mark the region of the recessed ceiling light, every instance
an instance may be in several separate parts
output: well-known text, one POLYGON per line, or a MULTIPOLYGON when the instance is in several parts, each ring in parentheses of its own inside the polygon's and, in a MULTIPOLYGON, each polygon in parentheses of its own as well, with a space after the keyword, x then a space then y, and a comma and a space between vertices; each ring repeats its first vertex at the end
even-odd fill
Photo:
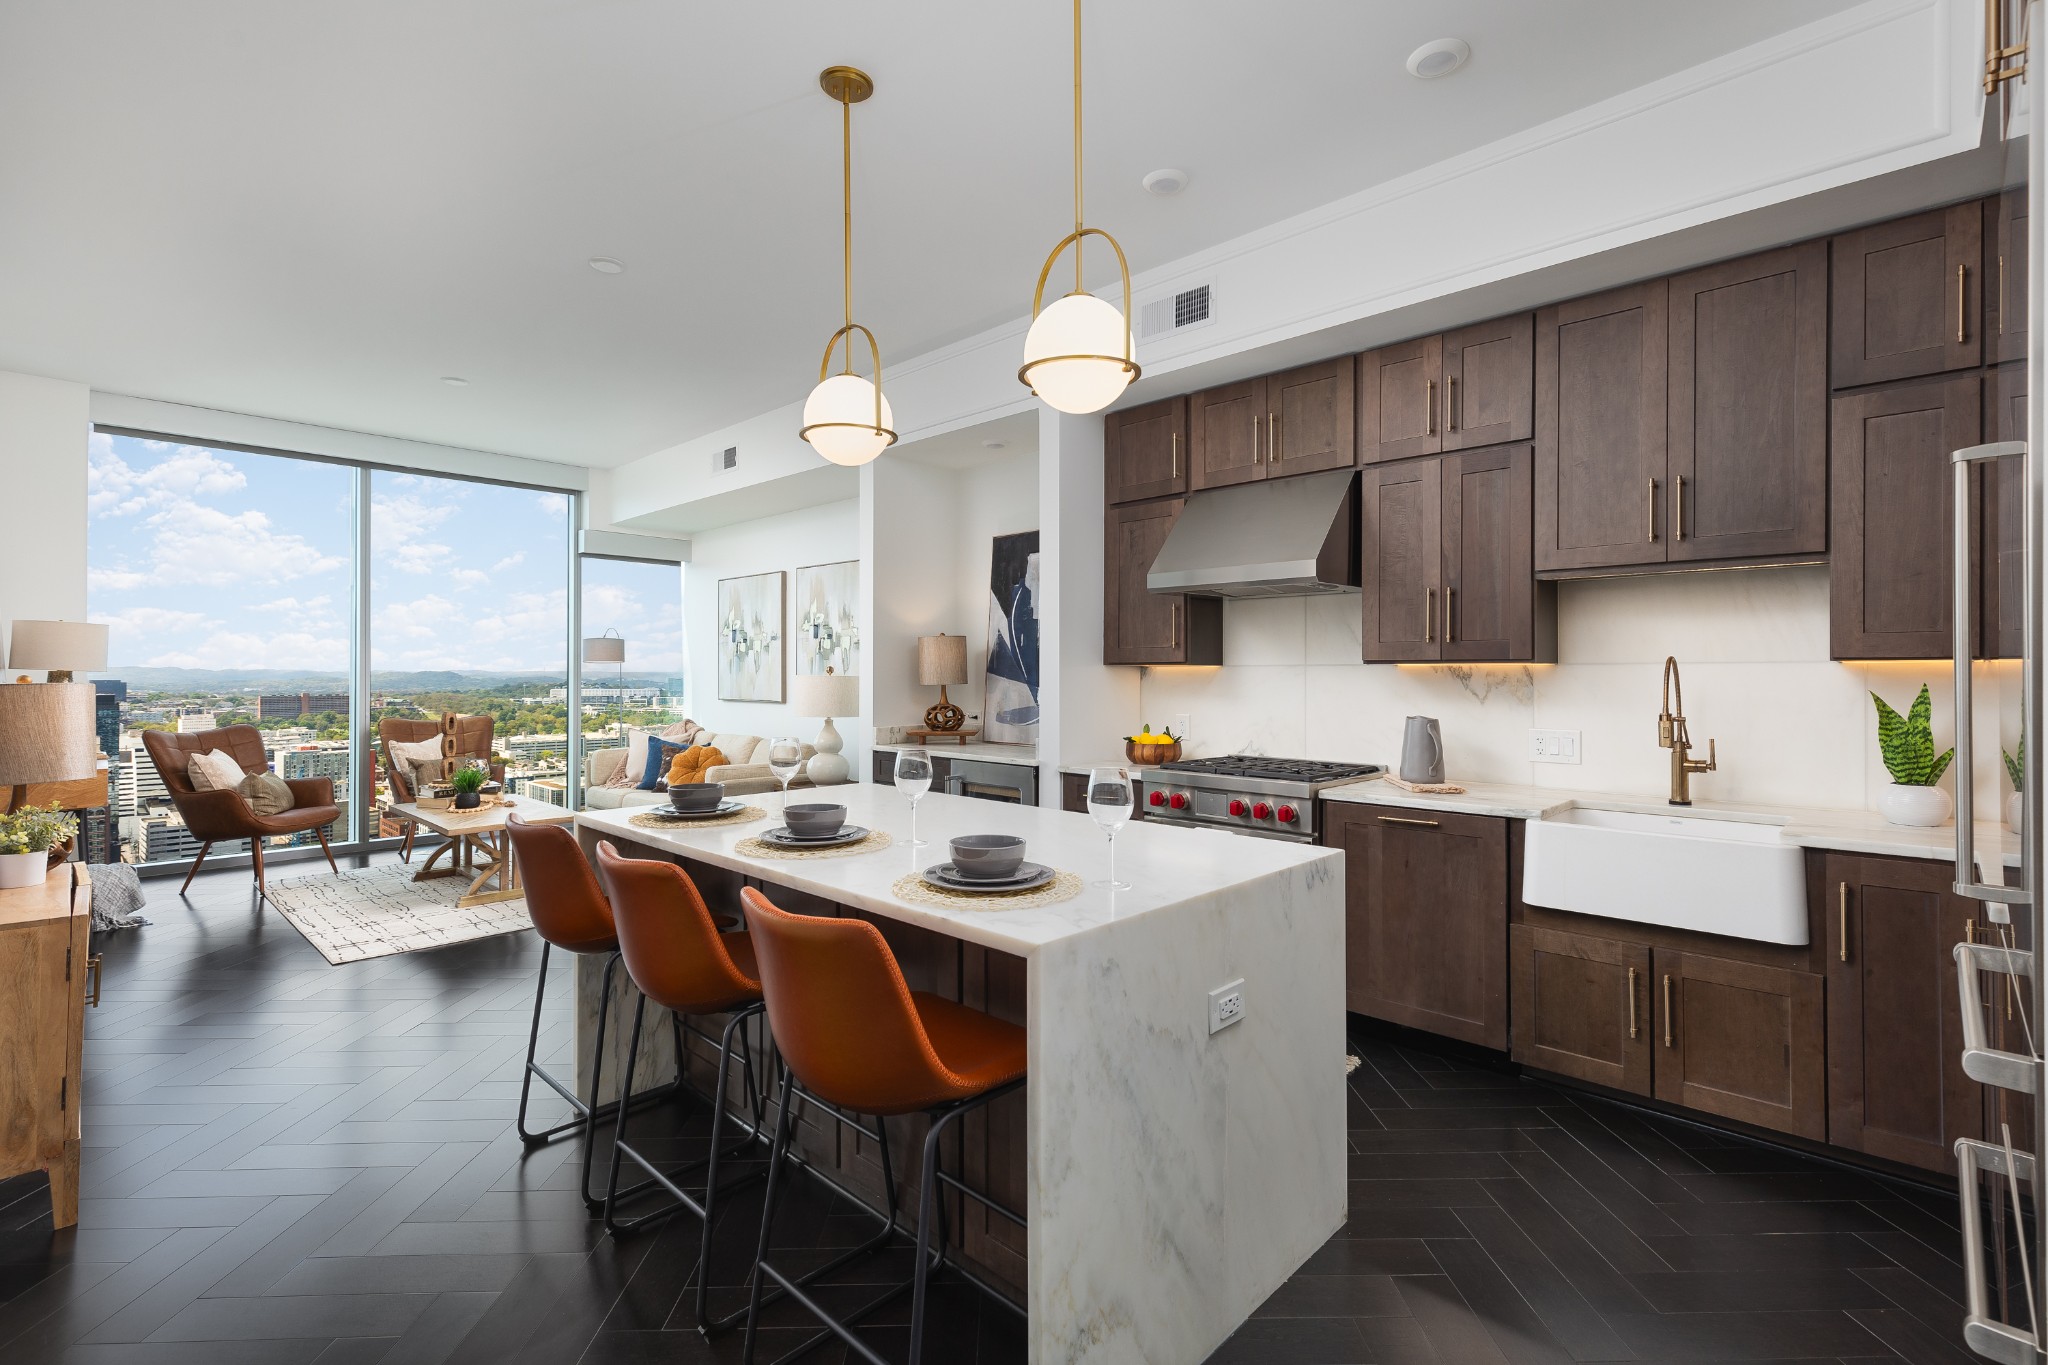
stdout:
POLYGON ((1424 80, 1435 79, 1450 74, 1463 66, 1472 54, 1469 45, 1461 39, 1447 38, 1432 41, 1417 48, 1406 60, 1406 69, 1411 75, 1424 80))
POLYGON ((623 272, 625 268, 621 262, 613 258, 605 257, 595 257, 588 261, 589 267, 600 273, 615 275, 623 272))
POLYGON ((455 376, 443 376, 441 382, 448 386, 457 388, 468 386, 469 382, 466 378, 455 376))
POLYGON ((992 450, 998 450, 1006 448, 1006 442, 992 439, 981 442, 984 448, 992 450))
POLYGON ((1170 197, 1181 193, 1187 186, 1189 179, 1187 173, 1179 169, 1163 168, 1149 173, 1142 180, 1143 189, 1157 197, 1170 197))

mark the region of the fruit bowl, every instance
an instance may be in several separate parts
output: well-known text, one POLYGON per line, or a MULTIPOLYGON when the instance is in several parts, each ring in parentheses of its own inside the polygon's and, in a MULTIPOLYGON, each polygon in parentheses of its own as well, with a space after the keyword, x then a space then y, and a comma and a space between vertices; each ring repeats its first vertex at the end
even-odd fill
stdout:
POLYGON ((1179 760, 1182 755, 1182 745, 1178 738, 1165 743, 1142 742, 1126 739, 1125 750, 1127 761, 1136 766, 1156 766, 1179 760))

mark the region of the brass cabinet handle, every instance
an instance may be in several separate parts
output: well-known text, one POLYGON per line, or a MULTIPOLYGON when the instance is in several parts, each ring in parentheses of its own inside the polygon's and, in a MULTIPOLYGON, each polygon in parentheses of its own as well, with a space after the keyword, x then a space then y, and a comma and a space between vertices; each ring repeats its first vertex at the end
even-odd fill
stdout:
POLYGON ((1435 588, 1425 588, 1425 599, 1424 624, 1425 627, 1424 643, 1434 642, 1433 631, 1433 621, 1435 609, 1435 588))
POLYGON ((1428 819, 1390 816, 1382 814, 1376 817, 1380 822, 1411 826, 1435 828, 1440 826, 1440 821, 1432 819, 1428 819))
POLYGON ((1656 521, 1656 502, 1658 487, 1657 479, 1651 478, 1648 482, 1647 520, 1648 540, 1653 543, 1657 540, 1656 521))
POLYGON ((1668 1049, 1673 1048, 1672 991, 1672 976, 1667 973, 1663 977, 1664 1033, 1664 1046, 1668 1049))
POLYGON ((1442 634, 1444 643, 1452 643, 1453 635, 1453 602, 1456 588, 1447 586, 1444 595, 1443 630, 1442 634))
POLYGON ((1171 434, 1171 466, 1170 477, 1177 480, 1180 476, 1180 463, 1178 447, 1179 433, 1175 432, 1171 434))
POLYGON ((1961 343, 1966 340, 1965 331, 1966 300, 1965 289, 1967 266, 1959 264, 1957 270, 1958 290, 1956 342, 1961 343))
POLYGON ((1177 600, 1169 603, 1170 617, 1170 634, 1169 649, 1178 649, 1178 619, 1180 611, 1180 604, 1177 600))
POLYGON ((2000 312, 2000 331, 2009 331, 2004 314, 2006 301, 2005 266, 2005 258, 2002 253, 1997 256, 1997 266, 1998 272, 1995 299, 2000 312))
POLYGON ((1965 942, 1974 944, 1975 940, 1975 923, 1974 918, 1966 920, 1965 931, 1965 942))
POLYGON ((1848 952, 1848 909, 1849 887, 1847 882, 1843 881, 1839 886, 1838 901, 1839 937, 1839 960, 1846 963, 1849 959, 1848 952))
POLYGON ((1627 972, 1627 983, 1629 1034, 1631 1041, 1639 1037, 1636 991, 1637 968, 1630 966, 1627 972))
POLYGON ((1432 378, 1426 381, 1426 435, 1437 435, 1436 396, 1436 381, 1432 378))
POLYGON ((99 1007, 101 1000, 102 970, 103 960, 100 955, 90 955, 86 964, 89 975, 90 989, 86 1003, 93 1007, 99 1007))
POLYGON ((1447 413, 1447 430, 1456 432, 1458 419, 1456 376, 1452 376, 1448 378, 1446 407, 1447 413))
POLYGON ((1676 507, 1673 523, 1673 535, 1675 541, 1682 541, 1685 537, 1685 518, 1684 509, 1685 479, 1683 475, 1676 477, 1676 507))
POLYGON ((1254 413, 1252 417, 1252 452, 1254 465, 1262 463, 1261 447, 1260 418, 1259 414, 1254 413))
POLYGON ((1268 412, 1266 425, 1267 453, 1268 461, 1284 459, 1284 448, 1274 413, 1268 412))

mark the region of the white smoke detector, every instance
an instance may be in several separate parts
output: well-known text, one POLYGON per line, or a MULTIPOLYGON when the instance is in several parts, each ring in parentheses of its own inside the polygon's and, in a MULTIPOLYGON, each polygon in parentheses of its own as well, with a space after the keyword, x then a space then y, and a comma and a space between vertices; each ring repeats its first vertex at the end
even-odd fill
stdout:
POLYGON ((1406 60, 1407 72, 1418 79, 1431 80, 1451 74, 1463 66, 1469 59, 1471 52, 1468 43, 1456 38, 1443 38, 1426 43, 1414 50, 1406 60))
POLYGON ((1182 193, 1189 181, 1188 173, 1178 169, 1164 168, 1148 173, 1142 180, 1143 187, 1148 193, 1160 197, 1169 197, 1182 193))

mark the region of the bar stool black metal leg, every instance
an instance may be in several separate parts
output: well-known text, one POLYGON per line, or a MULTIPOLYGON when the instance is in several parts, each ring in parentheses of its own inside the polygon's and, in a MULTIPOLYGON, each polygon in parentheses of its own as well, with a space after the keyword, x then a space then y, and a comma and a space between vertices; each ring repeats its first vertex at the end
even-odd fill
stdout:
POLYGON ((765 1266, 779 1190, 782 1162, 788 1144, 794 1076, 785 1066, 782 1070, 781 1097, 771 1150, 761 1227, 753 1271, 749 1279, 749 1300, 741 1359, 742 1365, 753 1365, 757 1339, 765 1266))
MULTIPOLYGON (((613 952, 607 959, 602 981, 600 1005, 594 1041, 590 1094, 586 1103, 580 1189, 586 1207, 595 1210, 602 1206, 603 1200, 591 1191, 591 1174, 594 1162, 595 1133, 600 1115, 599 1096, 607 1025, 615 972, 621 960, 618 952, 613 952)), ((622 1088, 619 1101, 610 1107, 622 1114, 631 1101, 631 1090, 622 1088)))
MULTIPOLYGON (((548 966, 553 945, 544 943, 525 1066, 522 1073, 522 1091, 514 1125, 522 1141, 529 1146, 544 1145, 568 1133, 589 1127, 590 1106, 536 1061, 538 1035, 543 1012, 548 966), (526 1125, 532 1079, 537 1074, 571 1107, 573 1116, 562 1123, 538 1132, 529 1131, 526 1125)), ((600 1002, 599 1035, 601 1040, 609 998, 600 1002)), ((601 1066, 601 1047, 597 1059, 601 1066)))
MULTIPOLYGON (((921 1365, 928 1289, 934 1260, 928 1255, 934 1223, 939 1218, 938 1159, 941 1138, 947 1125, 961 1110, 956 1109, 932 1120, 924 1143, 920 1190, 920 1213, 914 1265, 908 1365, 921 1365)), ((939 1256, 943 1257, 946 1243, 941 1233, 939 1256)))

